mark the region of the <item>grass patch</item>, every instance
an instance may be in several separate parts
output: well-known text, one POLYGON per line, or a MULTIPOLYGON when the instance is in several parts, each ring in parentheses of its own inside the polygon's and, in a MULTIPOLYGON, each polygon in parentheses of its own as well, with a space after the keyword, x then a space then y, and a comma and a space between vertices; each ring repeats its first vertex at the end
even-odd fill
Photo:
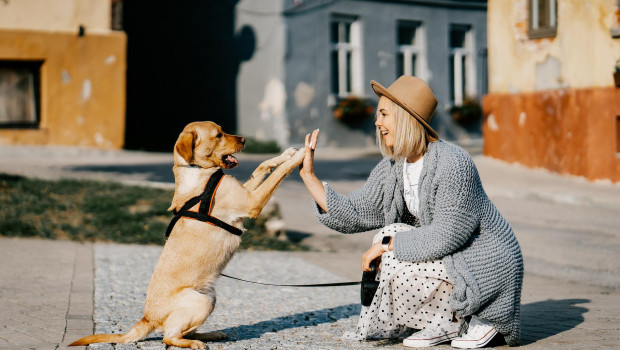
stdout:
MULTIPOLYGON (((37 237, 52 239, 67 239, 79 241, 110 241, 122 243, 156 244, 163 245, 165 241, 163 236, 173 214, 167 211, 174 191, 160 189, 121 185, 116 183, 75 180, 67 180, 51 181, 25 178, 20 176, 0 174, 0 236, 37 237)), ((264 219, 248 220, 244 223, 248 229, 242 237, 241 249, 270 250, 306 250, 305 246, 288 241, 279 240, 267 234, 264 227, 264 219)))

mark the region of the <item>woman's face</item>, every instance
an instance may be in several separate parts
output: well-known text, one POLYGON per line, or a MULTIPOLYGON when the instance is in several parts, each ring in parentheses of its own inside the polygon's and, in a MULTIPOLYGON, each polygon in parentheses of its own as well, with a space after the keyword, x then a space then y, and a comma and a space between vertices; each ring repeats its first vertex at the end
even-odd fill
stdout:
POLYGON ((377 108, 376 118, 375 125, 379 130, 384 141, 386 146, 393 147, 394 145, 396 129, 396 117, 393 113, 391 107, 391 101, 387 98, 382 96, 379 100, 377 108))

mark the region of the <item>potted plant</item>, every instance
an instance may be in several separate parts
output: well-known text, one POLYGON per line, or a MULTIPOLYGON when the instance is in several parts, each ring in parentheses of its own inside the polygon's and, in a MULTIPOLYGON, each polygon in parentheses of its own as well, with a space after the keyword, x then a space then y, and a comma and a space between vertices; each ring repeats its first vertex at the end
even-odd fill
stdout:
POLYGON ((464 127, 470 126, 481 120, 482 116, 482 109, 479 103, 476 99, 472 98, 465 98, 462 105, 458 106, 454 106, 450 109, 450 113, 454 121, 458 124, 464 127))
POLYGON ((360 125, 374 115, 374 107, 365 99, 353 96, 351 96, 339 100, 333 109, 333 115, 336 119, 349 126, 358 126, 360 125))
POLYGON ((614 77, 615 87, 620 87, 620 60, 619 58, 616 62, 615 67, 614 77))

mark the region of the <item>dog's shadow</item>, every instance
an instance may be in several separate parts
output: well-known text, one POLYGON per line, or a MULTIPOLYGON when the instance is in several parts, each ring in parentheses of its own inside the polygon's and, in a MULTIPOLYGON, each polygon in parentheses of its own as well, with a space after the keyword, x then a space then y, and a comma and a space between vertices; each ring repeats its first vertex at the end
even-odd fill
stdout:
POLYGON ((232 342, 237 341, 258 338, 265 333, 276 332, 286 329, 315 326, 326 323, 333 323, 339 320, 359 315, 361 308, 361 304, 349 304, 332 308, 328 308, 309 312, 304 312, 286 316, 279 317, 249 325, 242 325, 219 330, 230 336, 228 340, 232 342))
MULTIPOLYGON (((299 313, 275 318, 248 325, 242 325, 218 330, 228 335, 228 339, 217 343, 233 342, 259 338, 266 333, 274 333, 282 330, 303 327, 316 326, 321 324, 337 322, 338 320, 360 315, 361 304, 349 304, 336 307, 299 313)), ((162 341, 162 336, 150 336, 143 341, 162 341)))
POLYGON ((522 305, 521 310, 521 344, 525 345, 533 343, 572 329, 585 321, 583 316, 589 309, 576 305, 592 302, 588 299, 565 299, 563 300, 549 300, 536 302, 522 305))

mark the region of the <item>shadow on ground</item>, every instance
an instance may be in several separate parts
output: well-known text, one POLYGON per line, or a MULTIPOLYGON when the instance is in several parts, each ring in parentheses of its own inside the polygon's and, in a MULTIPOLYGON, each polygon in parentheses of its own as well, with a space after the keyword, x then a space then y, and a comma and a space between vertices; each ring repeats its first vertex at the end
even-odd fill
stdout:
MULTIPOLYGON (((350 160, 315 160, 315 169, 317 176, 323 180, 365 180, 381 158, 377 156, 369 156, 364 158, 358 158, 350 160)), ((174 177, 172 171, 172 162, 168 163, 141 164, 135 165, 90 165, 67 167, 67 170, 77 173, 104 173, 118 175, 140 175, 149 181, 174 183, 174 177)), ((254 160, 242 160, 238 167, 226 171, 226 173, 233 176, 242 182, 245 182, 262 161, 254 160)), ((294 170, 288 178, 295 181, 301 182, 298 172, 294 170)), ((265 161, 272 156, 270 155, 265 155, 265 161)))
POLYGON ((565 299, 563 300, 548 300, 522 305, 521 310, 521 344, 524 345, 530 344, 572 329, 584 321, 583 314, 587 312, 587 308, 576 305, 592 302, 588 299, 565 299))
POLYGON ((237 341, 258 338, 265 333, 276 332, 287 329, 294 328, 312 326, 316 326, 320 324, 336 322, 341 319, 359 315, 361 308, 361 304, 349 304, 332 308, 328 308, 316 311, 299 313, 292 315, 279 317, 249 325, 244 325, 220 330, 229 336, 229 341, 237 341))

